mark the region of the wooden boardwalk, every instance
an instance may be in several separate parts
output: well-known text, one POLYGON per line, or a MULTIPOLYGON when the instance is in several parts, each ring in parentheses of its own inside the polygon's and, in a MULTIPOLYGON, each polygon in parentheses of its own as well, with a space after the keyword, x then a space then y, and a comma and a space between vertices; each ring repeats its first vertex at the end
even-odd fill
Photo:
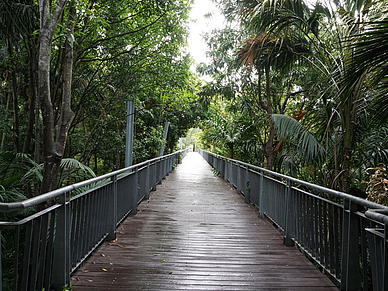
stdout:
POLYGON ((92 290, 273 290, 339 290, 322 274, 294 247, 284 247, 280 233, 267 221, 259 219, 257 210, 251 205, 245 204, 242 196, 238 194, 222 179, 213 175, 211 168, 198 153, 190 153, 177 168, 151 195, 150 200, 142 202, 137 215, 127 218, 118 229, 117 241, 103 244, 74 275, 71 282, 75 291, 92 290))

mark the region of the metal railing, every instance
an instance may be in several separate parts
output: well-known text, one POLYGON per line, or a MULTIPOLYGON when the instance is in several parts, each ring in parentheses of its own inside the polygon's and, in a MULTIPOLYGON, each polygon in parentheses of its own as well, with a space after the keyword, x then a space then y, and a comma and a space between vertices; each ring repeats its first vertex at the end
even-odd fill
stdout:
MULTIPOLYGON (((40 204, 49 202, 53 205, 16 222, 0 221, 0 231, 12 231, 14 235, 13 274, 12 290, 49 290, 56 289, 69 285, 71 275, 99 245, 102 241, 115 239, 117 225, 130 214, 136 214, 138 204, 144 199, 149 198, 149 192, 156 189, 156 185, 163 179, 186 154, 188 150, 183 150, 98 177, 53 191, 25 201, 13 203, 0 203, 0 212, 20 211, 38 206, 40 204), (100 186, 96 186, 97 181, 100 186)), ((0 279, 0 290, 3 290, 3 283, 0 279)), ((0 263, 1 275, 3 271, 0 263)))
POLYGON ((258 208, 260 217, 269 219, 282 231, 284 238, 284 245, 295 245, 340 284, 340 290, 388 290, 388 208, 384 206, 350 195, 303 181, 242 162, 217 155, 203 150, 198 150, 208 163, 214 167, 221 176, 245 196, 245 203, 253 202, 258 208))

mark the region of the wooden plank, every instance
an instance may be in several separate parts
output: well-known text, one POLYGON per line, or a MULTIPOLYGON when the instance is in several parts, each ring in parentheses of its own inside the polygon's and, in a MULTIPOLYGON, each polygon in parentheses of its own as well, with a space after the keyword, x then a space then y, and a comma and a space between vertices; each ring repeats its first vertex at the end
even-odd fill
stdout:
POLYGON ((209 165, 196 153, 190 153, 183 161, 150 196, 150 200, 144 202, 140 205, 137 215, 128 218, 122 223, 117 232, 117 241, 103 244, 72 277, 73 290, 250 290, 338 290, 333 283, 315 268, 299 251, 292 247, 286 247, 282 244, 283 238, 270 222, 259 219, 257 209, 244 203, 244 198, 220 178, 214 176, 209 165))

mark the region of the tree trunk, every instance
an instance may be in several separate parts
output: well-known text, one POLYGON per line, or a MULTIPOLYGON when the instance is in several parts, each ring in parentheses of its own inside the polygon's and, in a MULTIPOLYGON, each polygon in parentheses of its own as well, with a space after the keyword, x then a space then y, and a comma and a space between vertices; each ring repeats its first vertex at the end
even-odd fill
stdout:
POLYGON ((353 144, 355 127, 353 118, 352 114, 355 109, 351 103, 351 100, 349 100, 345 103, 347 103, 342 110, 343 134, 343 154, 342 169, 340 191, 347 193, 349 192, 349 180, 351 164, 351 159, 353 144))
POLYGON ((8 41, 8 54, 9 52, 12 67, 11 74, 11 86, 13 110, 13 130, 14 152, 17 152, 16 153, 20 152, 19 135, 20 135, 19 130, 19 117, 18 96, 17 81, 16 74, 15 70, 16 66, 14 59, 13 52, 13 48, 11 42, 12 41, 8 41))
MULTIPOLYGON (((4 151, 5 149, 5 145, 7 136, 5 130, 2 135, 0 147, 0 151, 4 151)), ((6 103, 5 101, 6 105, 5 103, 6 107, 6 110, 9 110, 10 102, 10 98, 8 93, 6 91, 5 93, 5 97, 6 103)))
POLYGON ((269 132, 267 141, 265 144, 265 148, 264 148, 266 160, 266 169, 271 170, 273 169, 273 165, 274 155, 273 146, 275 135, 275 129, 271 115, 273 113, 272 106, 270 91, 270 81, 269 68, 270 67, 266 68, 266 84, 267 106, 267 110, 269 122, 269 132))
POLYGON ((31 39, 28 39, 29 50, 30 54, 30 89, 29 112, 29 116, 27 128, 23 146, 23 153, 31 153, 31 142, 33 135, 34 128, 34 124, 36 120, 35 114, 40 114, 36 109, 36 98, 37 94, 36 85, 36 71, 37 67, 36 52, 35 44, 33 43, 31 39))
MULTIPOLYGON (((43 122, 43 150, 44 166, 41 193, 45 193, 54 190, 56 187, 60 164, 63 155, 68 126, 71 120, 71 113, 67 112, 70 107, 70 103, 63 106, 65 102, 70 102, 70 97, 64 96, 64 100, 62 104, 60 124, 58 128, 57 140, 54 142, 54 110, 51 98, 50 87, 50 73, 51 51, 51 44, 55 30, 58 24, 59 18, 62 13, 67 0, 60 0, 52 15, 50 15, 50 6, 48 0, 39 0, 40 22, 40 43, 38 69, 38 89, 42 112, 43 122)), ((69 76, 68 72, 64 72, 64 86, 71 86, 71 81, 66 80, 69 76)), ((72 43, 73 38, 66 38, 66 43, 68 40, 72 43)), ((69 91, 68 88, 64 88, 64 94, 69 91)), ((65 44, 66 48, 70 45, 65 44)), ((70 67, 72 70, 72 63, 70 67)))

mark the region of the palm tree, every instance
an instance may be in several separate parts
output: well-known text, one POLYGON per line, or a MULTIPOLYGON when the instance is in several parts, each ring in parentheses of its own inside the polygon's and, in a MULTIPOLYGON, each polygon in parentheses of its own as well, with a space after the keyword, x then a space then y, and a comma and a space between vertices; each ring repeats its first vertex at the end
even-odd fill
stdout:
MULTIPOLYGON (((263 111, 267 114, 268 122, 268 133, 263 140, 260 127, 257 125, 260 141, 263 145, 266 162, 266 168, 272 170, 274 159, 274 149, 275 127, 271 116, 274 112, 270 87, 271 83, 270 71, 278 71, 284 74, 290 71, 297 61, 310 54, 310 45, 308 36, 305 32, 299 33, 301 30, 293 30, 290 24, 300 27, 308 26, 313 32, 317 18, 315 15, 308 19, 304 19, 305 14, 297 15, 302 11, 309 11, 307 6, 301 1, 281 1, 276 3, 269 1, 258 2, 254 1, 242 1, 243 5, 239 7, 243 22, 248 29, 252 32, 252 36, 245 40, 237 55, 239 65, 248 66, 251 70, 255 67, 258 77, 258 89, 256 101, 256 106, 259 111, 263 111), (263 98, 261 90, 261 81, 263 71, 265 74, 265 101, 263 98), (286 20, 289 22, 277 26, 281 23, 286 20)), ((289 94, 281 107, 283 112, 290 96, 289 94)))

